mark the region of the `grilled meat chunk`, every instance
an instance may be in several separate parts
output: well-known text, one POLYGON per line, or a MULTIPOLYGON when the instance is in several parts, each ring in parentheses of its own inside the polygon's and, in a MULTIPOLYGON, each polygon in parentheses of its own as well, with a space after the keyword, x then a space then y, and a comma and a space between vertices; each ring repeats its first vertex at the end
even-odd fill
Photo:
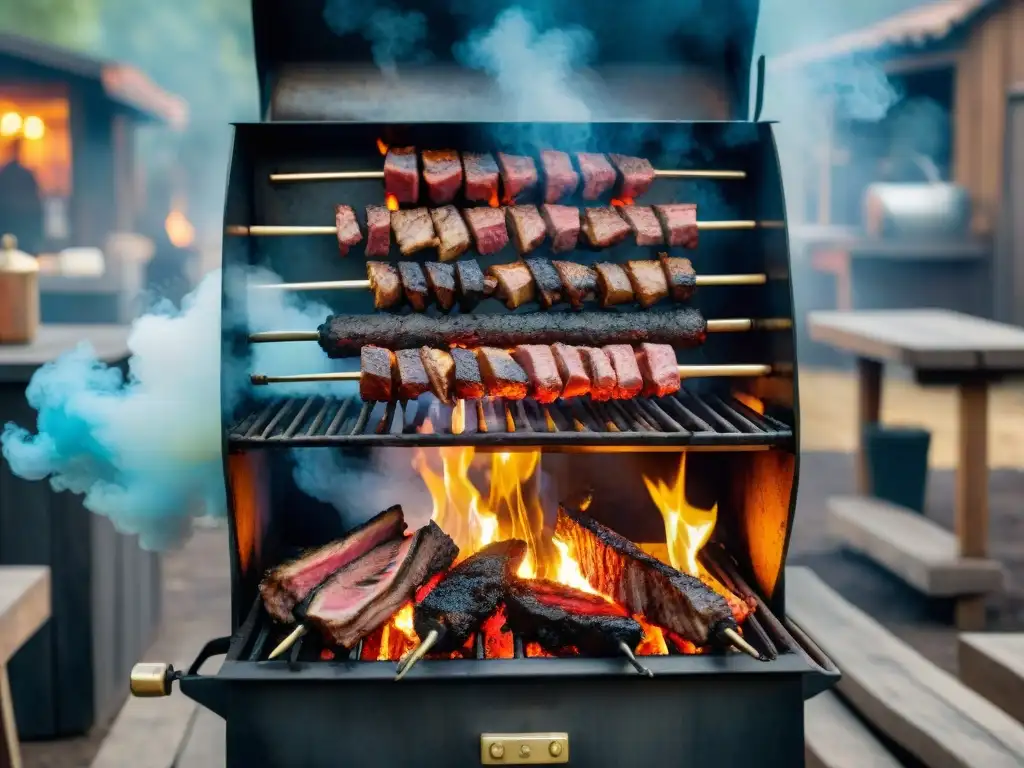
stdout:
POLYGON ((259 590, 267 612, 279 622, 290 623, 294 620, 293 611, 314 589, 332 574, 357 560, 379 546, 388 542, 401 539, 406 528, 402 507, 396 505, 380 513, 361 525, 347 532, 341 539, 304 554, 269 571, 260 584, 259 590))
POLYGON ((633 348, 625 344, 606 345, 603 350, 610 361, 615 372, 617 384, 613 395, 614 399, 631 399, 640 393, 643 387, 643 381, 633 348))
POLYGON ((347 256, 350 248, 362 241, 362 234, 353 207, 345 205, 335 205, 336 219, 336 232, 341 256, 347 256))
POLYGON ((464 209, 464 217, 472 233, 476 248, 480 255, 489 255, 498 252, 508 244, 508 234, 503 210, 499 208, 478 207, 464 209))
POLYGON ((637 198, 646 193, 655 177, 655 171, 651 163, 647 159, 615 154, 611 154, 610 159, 621 177, 621 184, 619 192, 619 196, 626 198, 637 198))
POLYGON ((449 205, 431 209, 430 214, 438 241, 439 259, 443 262, 454 260, 464 253, 470 246, 470 234, 465 222, 455 206, 449 205))
POLYGON ((510 577, 518 568, 526 554, 527 546, 523 540, 514 539, 491 543, 456 566, 442 578, 414 608, 413 627, 422 642, 432 631, 438 633, 439 638, 433 647, 433 652, 448 653, 460 650, 481 627, 484 621, 495 613, 505 598, 510 577))
POLYGON ((472 350, 460 348, 455 348, 450 351, 455 367, 455 378, 454 389, 455 397, 459 399, 479 399, 485 396, 485 390, 478 359, 472 350))
POLYGON ((725 629, 738 629, 727 600, 695 577, 682 573, 647 554, 630 541, 583 514, 560 505, 554 534, 568 545, 584 576, 598 591, 610 597, 634 615, 641 615, 651 622, 674 632, 698 646, 705 646, 725 629))
POLYGON ((360 397, 367 402, 389 402, 392 398, 393 386, 394 353, 384 348, 372 346, 366 346, 361 349, 360 360, 360 397))
POLYGON ((663 244, 664 238, 660 223, 652 208, 648 206, 625 205, 619 209, 623 218, 627 221, 635 236, 637 246, 651 246, 663 244))
POLYGON ((514 201, 518 195, 533 188, 538 183, 538 171, 533 158, 526 156, 520 156, 503 153, 498 153, 498 157, 504 189, 505 200, 514 201))
POLYGON ((507 207, 506 214, 508 228, 512 232, 518 252, 523 255, 537 248, 544 241, 546 234, 545 222, 535 205, 515 205, 507 207))
POLYGON ((593 268, 578 263, 562 261, 554 261, 552 264, 559 276, 561 284, 572 308, 578 310, 582 309, 585 301, 590 300, 596 292, 598 281, 597 274, 593 268))
POLYGON ((604 262, 595 265, 601 306, 608 307, 633 301, 634 297, 633 287, 628 274, 622 265, 604 262))
POLYGON ((390 619, 403 605, 413 599, 416 589, 451 566, 458 554, 458 548, 449 536, 432 521, 412 535, 397 542, 385 543, 336 573, 318 589, 304 613, 304 621, 319 630, 334 645, 348 648, 390 619))
POLYGON ((368 205, 366 209, 367 225, 367 240, 365 248, 365 257, 370 258, 386 258, 390 250, 391 213, 385 206, 375 205, 368 205))
POLYGON ((494 277, 498 283, 496 294, 505 301, 506 306, 511 310, 535 299, 535 287, 530 270, 524 262, 512 262, 506 264, 494 265, 488 268, 487 274, 494 277))
POLYGON ((551 346, 551 348, 563 386, 561 397, 567 399, 584 395, 590 392, 590 380, 580 350, 575 347, 557 342, 551 346))
POLYGON ((577 161, 583 177, 583 190, 582 195, 585 200, 597 200, 615 185, 617 176, 614 168, 604 154, 590 153, 577 153, 577 161))
POLYGON ((681 381, 675 352, 671 346, 662 344, 645 344, 640 345, 636 352, 636 358, 643 381, 643 387, 642 394, 647 397, 663 397, 676 392, 681 388, 681 381))
POLYGON ((515 361, 506 350, 493 347, 482 347, 476 351, 486 392, 491 397, 501 397, 513 400, 520 400, 526 397, 529 383, 526 373, 515 361))
POLYGON ((670 257, 665 253, 659 253, 659 258, 670 289, 672 300, 681 302, 689 300, 695 291, 696 283, 696 275, 690 260, 685 258, 670 257))
POLYGON ((698 346, 704 343, 708 326, 700 312, 691 308, 678 308, 670 311, 636 313, 598 312, 540 312, 524 314, 460 314, 432 317, 420 313, 398 316, 390 314, 332 315, 318 329, 321 348, 332 358, 357 356, 362 346, 371 344, 395 350, 425 346, 442 347, 461 346, 465 347, 496 346, 507 348, 526 343, 552 344, 558 341, 569 344, 590 346, 620 343, 667 343, 678 349, 698 346))
POLYGON ((645 309, 649 308, 668 296, 669 290, 668 283, 663 269, 660 263, 654 260, 627 261, 626 271, 634 293, 641 306, 645 309))
POLYGON ((441 204, 451 202, 458 192, 463 180, 463 171, 458 152, 451 150, 424 150, 422 154, 423 168, 423 179, 427 186, 430 199, 433 203, 441 204))
POLYGON ((454 307, 456 298, 455 287, 455 267, 451 264, 436 262, 426 262, 424 265, 428 286, 440 309, 446 313, 454 307))
POLYGON ((593 347, 580 347, 579 349, 590 384, 590 392, 592 400, 600 402, 610 400, 614 396, 617 382, 614 369, 606 353, 601 349, 593 347))
POLYGON ((576 248, 578 242, 581 223, 579 210, 575 207, 549 204, 541 205, 541 211, 546 224, 551 241, 551 250, 555 253, 567 252, 576 248))
POLYGON ((425 249, 436 247, 438 243, 428 208, 418 208, 395 211, 391 213, 391 223, 395 236, 396 241, 403 256, 408 256, 425 249))
POLYGON ((616 211, 613 206, 598 208, 589 208, 585 210, 582 226, 582 231, 591 245, 596 248, 610 248, 622 242, 630 232, 630 227, 616 211))
POLYGON ((666 205, 655 205, 654 210, 662 226, 666 244, 670 246, 678 246, 693 249, 697 247, 699 236, 697 224, 697 208, 695 204, 668 204, 666 205))
POLYGON ((515 348, 512 355, 515 360, 524 370, 529 381, 529 394, 539 403, 552 403, 561 396, 563 389, 563 383, 558 370, 558 366, 550 347, 545 345, 520 345, 515 348))
POLYGON ((373 295, 375 309, 382 310, 394 307, 402 302, 402 288, 398 270, 392 263, 377 261, 367 261, 367 274, 371 291, 373 295))
POLYGON ((467 200, 473 202, 488 202, 493 198, 497 198, 499 169, 492 155, 468 152, 464 152, 462 156, 465 173, 465 195, 467 200))
POLYGON ((399 203, 416 203, 419 198, 419 175, 416 149, 412 146, 402 148, 391 148, 387 153, 384 164, 384 182, 386 194, 393 195, 399 203))
POLYGON ((421 312, 425 310, 430 298, 425 272, 418 262, 404 261, 399 263, 398 268, 401 281, 405 296, 407 300, 414 310, 421 312))
POLYGON ((544 580, 516 580, 509 584, 506 600, 507 621, 509 628, 526 642, 536 642, 546 651, 556 656, 567 654, 594 657, 621 655, 620 643, 625 643, 631 651, 635 650, 643 638, 642 627, 623 608, 599 596, 586 593, 560 583, 544 580))
POLYGON ((427 374, 433 394, 442 402, 450 403, 455 386, 455 363, 451 354, 445 351, 424 346, 420 351, 421 361, 427 374))
POLYGON ((552 150, 543 150, 540 155, 545 181, 545 203, 555 203, 560 199, 571 195, 577 188, 579 181, 579 177, 572 165, 571 157, 566 153, 552 150))
POLYGON ((413 400, 429 390, 430 382, 418 349, 406 349, 395 352, 396 365, 397 393, 398 398, 402 400, 413 400))
POLYGON ((559 274, 548 259, 539 257, 523 259, 525 264, 529 270, 537 290, 541 306, 547 309, 562 300, 562 286, 559 274))
POLYGON ((460 308, 464 312, 468 312, 475 308, 484 296, 484 275, 477 262, 472 259, 460 260, 455 265, 460 308))

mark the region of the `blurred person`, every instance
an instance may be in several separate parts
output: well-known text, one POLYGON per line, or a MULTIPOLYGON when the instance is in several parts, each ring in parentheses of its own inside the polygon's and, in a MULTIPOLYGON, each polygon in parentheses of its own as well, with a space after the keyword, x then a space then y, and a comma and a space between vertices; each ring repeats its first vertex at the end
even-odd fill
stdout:
POLYGON ((0 170, 0 234, 11 234, 17 238, 19 249, 31 254, 38 254, 43 246, 44 216, 42 199, 40 189, 34 173, 21 162, 22 138, 16 138, 11 143, 11 159, 0 170))

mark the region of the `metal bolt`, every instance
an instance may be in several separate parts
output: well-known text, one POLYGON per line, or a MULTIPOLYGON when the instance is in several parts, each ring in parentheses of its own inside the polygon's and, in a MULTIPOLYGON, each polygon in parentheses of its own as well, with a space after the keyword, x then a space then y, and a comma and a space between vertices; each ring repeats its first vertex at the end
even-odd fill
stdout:
POLYGON ((549 752, 552 757, 557 757, 561 755, 563 751, 563 747, 560 741, 552 741, 549 746, 549 752))
POLYGON ((525 758, 530 756, 531 752, 530 746, 524 743, 520 748, 520 756, 525 758))
POLYGON ((497 759, 502 759, 504 755, 504 746, 499 743, 492 743, 490 746, 489 751, 492 758, 497 759))

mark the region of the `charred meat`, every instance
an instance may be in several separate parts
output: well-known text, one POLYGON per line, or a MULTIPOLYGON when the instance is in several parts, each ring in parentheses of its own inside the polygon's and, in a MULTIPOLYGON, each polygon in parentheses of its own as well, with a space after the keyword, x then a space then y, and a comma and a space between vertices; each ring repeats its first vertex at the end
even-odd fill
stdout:
POLYGON ((419 198, 419 175, 416 149, 412 146, 402 148, 391 148, 387 153, 384 164, 384 182, 386 194, 392 195, 400 203, 416 203, 419 198))
POLYGON ((414 209, 394 211, 391 215, 391 223, 401 254, 405 256, 411 255, 421 250, 437 247, 438 243, 430 213, 426 207, 414 209))
POLYGON ((595 264, 601 307, 608 307, 630 302, 634 300, 633 286, 626 269, 621 265, 608 262, 595 264))
POLYGON ((505 222, 505 215, 501 208, 481 207, 465 209, 463 213, 473 237, 477 252, 481 255, 488 255, 498 252, 508 244, 508 234, 505 222))
POLYGON ((580 350, 575 347, 560 343, 554 343, 551 348, 563 386, 561 397, 565 399, 582 396, 590 392, 590 380, 580 350))
POLYGON ((574 250, 578 242, 581 223, 579 211, 576 207, 548 204, 541 206, 541 210, 551 241, 551 249, 554 254, 574 250))
POLYGON ((432 317, 422 314, 398 316, 388 314, 370 315, 331 315, 318 329, 320 346, 331 359, 356 356, 364 345, 374 345, 396 350, 425 346, 440 347, 460 346, 465 347, 497 346, 508 349, 521 344, 552 344, 559 341, 567 344, 592 346, 610 344, 667 343, 678 349, 698 346, 704 343, 707 331, 706 322, 700 312, 690 307, 668 311, 639 313, 573 312, 486 315, 474 314, 432 317))
POLYGON ((373 295, 375 309, 380 310, 393 308, 402 302, 402 288, 401 281, 397 267, 387 262, 375 261, 367 261, 367 273, 370 289, 373 295))
POLYGON ((351 530, 342 538, 281 565, 268 572, 258 587, 267 612, 278 621, 289 624, 294 621, 293 611, 314 589, 335 572, 349 565, 376 548, 389 542, 401 539, 406 529, 402 507, 396 505, 378 514, 365 523, 351 530))
POLYGON ((304 622, 317 628, 334 645, 348 648, 390 619, 402 605, 413 599, 416 589, 451 566, 458 554, 458 548, 449 536, 432 521, 412 535, 396 542, 384 543, 336 573, 317 589, 302 617, 304 622))
POLYGON ((476 354, 471 349, 455 348, 450 351, 455 367, 455 376, 454 387, 455 397, 459 399, 480 399, 486 394, 480 367, 476 354))
POLYGON ((612 364, 604 350, 593 347, 580 347, 579 349, 590 384, 590 393, 593 400, 598 402, 610 400, 615 395, 617 381, 612 364))
POLYGON ((366 207, 367 227, 367 240, 365 248, 365 257, 370 258, 382 258, 387 256, 390 250, 391 212, 384 206, 370 205, 366 207))
POLYGON ((583 190, 582 195, 585 200, 597 200, 615 185, 617 175, 615 170, 605 155, 593 153, 577 153, 577 160, 583 179, 583 190))
POLYGON ((430 214, 438 241, 439 258, 443 263, 456 259, 468 249, 471 243, 469 230, 455 206, 449 205, 431 209, 430 214))
POLYGON ((664 238, 660 223, 652 208, 648 206, 627 205, 619 208, 622 216, 626 220, 633 232, 638 246, 651 246, 663 244, 664 238))
POLYGON ((490 347, 482 347, 476 351, 487 396, 500 397, 512 400, 521 400, 526 397, 529 383, 526 373, 505 349, 490 347))
POLYGON ((551 347, 543 345, 520 345, 515 348, 512 354, 514 359, 524 370, 529 381, 529 395, 539 403, 552 403, 561 396, 563 389, 563 383, 551 347))
POLYGON ((409 303, 416 311, 421 312, 425 310, 430 296, 425 273, 422 266, 418 262, 406 261, 399 262, 398 269, 405 297, 409 303))
POLYGON ((488 268, 487 274, 494 277, 497 282, 496 294, 503 299, 508 309, 515 309, 525 303, 532 301, 535 297, 535 287, 530 270, 524 262, 513 262, 505 264, 495 265, 488 268))
POLYGON ((455 266, 460 308, 464 312, 472 311, 479 303, 484 295, 484 275, 477 262, 471 259, 458 261, 455 266))
POLYGON ((458 152, 451 150, 424 150, 422 154, 423 168, 423 179, 427 186, 430 199, 435 203, 447 203, 454 199, 462 183, 463 171, 458 152))
POLYGON ((642 395, 649 397, 663 397, 679 391, 681 387, 681 381, 675 352, 671 346, 662 344, 641 344, 636 351, 636 358, 643 381, 642 395))
POLYGON ((674 257, 670 257, 665 253, 659 253, 659 258, 669 286, 672 300, 680 302, 689 300, 695 291, 696 285, 696 274, 689 259, 674 257))
POLYGON ((514 201, 518 195, 533 188, 538 183, 538 171, 533 158, 526 156, 521 156, 499 153, 498 157, 504 189, 505 201, 514 201))
POLYGON ((429 390, 430 382, 422 361, 419 350, 409 349, 395 352, 396 367, 397 391, 398 398, 404 400, 413 400, 429 390))
POLYGON ((336 219, 336 230, 340 253, 343 257, 347 255, 351 247, 359 243, 363 238, 355 212, 351 206, 343 205, 335 205, 336 219))
POLYGON ((584 303, 593 297, 597 289, 598 281, 596 272, 588 266, 576 263, 563 261, 554 261, 552 264, 559 276, 561 284, 572 308, 578 310, 583 308, 584 303))
POLYGON ((452 394, 455 389, 455 363, 451 354, 445 351, 426 347, 420 349, 421 360, 429 381, 431 390, 438 399, 445 403, 451 403, 452 394))
POLYGON ((491 154, 464 152, 462 156, 465 175, 465 195, 467 200, 473 202, 487 202, 497 198, 499 172, 497 164, 491 154))
POLYGON ((616 154, 611 154, 610 159, 621 177, 621 183, 619 191, 620 196, 626 198, 637 198, 646 193, 655 177, 655 170, 650 162, 646 159, 616 154))
POLYGON ((526 254, 538 247, 544 241, 546 234, 545 222, 535 205, 513 205, 506 209, 507 224, 514 238, 517 250, 521 254, 526 254))
POLYGON ((693 249, 697 247, 699 236, 697 221, 697 208, 695 204, 681 204, 654 205, 654 210, 661 224, 667 245, 693 249))
POLYGON ((455 273, 455 267, 451 264, 436 262, 426 262, 424 266, 427 282, 431 292, 435 299, 439 308, 443 311, 448 312, 454 307, 456 298, 455 273))
POLYGON ((616 385, 613 396, 614 399, 631 399, 640 393, 643 387, 643 382, 634 351, 631 346, 623 344, 606 345, 603 350, 610 361, 614 370, 616 379, 616 385))
POLYGON ((582 231, 591 245, 596 248, 610 248, 622 242, 629 234, 631 230, 629 224, 619 215, 613 206, 601 208, 589 208, 585 210, 582 227, 582 231))
POLYGON ((642 308, 648 309, 668 296, 669 288, 665 273, 660 263, 652 260, 627 261, 626 271, 634 293, 642 308))
POLYGON ((363 400, 369 402, 388 402, 392 399, 393 391, 393 381, 394 353, 389 350, 373 346, 366 346, 361 350, 360 361, 360 395, 363 400))
POLYGON ((529 270, 536 288, 541 306, 547 309, 562 300, 562 286, 559 274, 548 259, 539 257, 523 259, 525 264, 529 270))

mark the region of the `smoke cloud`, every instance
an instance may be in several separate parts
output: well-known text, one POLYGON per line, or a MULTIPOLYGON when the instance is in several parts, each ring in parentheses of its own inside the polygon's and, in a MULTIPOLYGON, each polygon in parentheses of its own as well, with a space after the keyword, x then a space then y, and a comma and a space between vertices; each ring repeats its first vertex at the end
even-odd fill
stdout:
POLYGON ((427 36, 427 19, 422 12, 411 10, 401 10, 388 3, 381 3, 374 0, 327 0, 324 9, 324 19, 331 30, 337 35, 360 34, 371 43, 374 60, 378 67, 386 71, 394 71, 397 64, 410 62, 421 63, 426 60, 423 43, 427 36))

